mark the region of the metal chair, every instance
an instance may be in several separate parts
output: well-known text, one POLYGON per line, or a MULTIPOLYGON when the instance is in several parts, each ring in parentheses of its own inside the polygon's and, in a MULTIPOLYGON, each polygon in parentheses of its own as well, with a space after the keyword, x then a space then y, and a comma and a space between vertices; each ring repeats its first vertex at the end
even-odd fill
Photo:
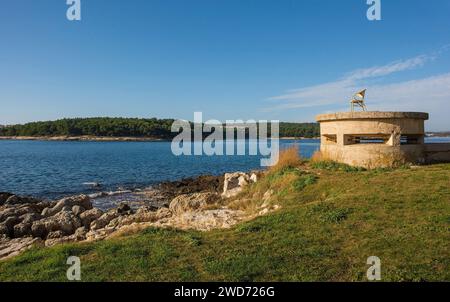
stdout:
POLYGON ((363 90, 355 94, 350 102, 351 104, 351 112, 355 112, 354 111, 355 106, 358 106, 362 108, 362 111, 367 111, 367 107, 366 107, 364 99, 365 97, 366 89, 363 90))

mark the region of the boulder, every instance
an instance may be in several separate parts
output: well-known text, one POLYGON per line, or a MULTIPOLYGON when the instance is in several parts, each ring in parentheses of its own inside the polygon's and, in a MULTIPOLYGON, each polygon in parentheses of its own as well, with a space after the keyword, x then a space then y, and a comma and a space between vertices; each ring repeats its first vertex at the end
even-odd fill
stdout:
POLYGON ((9 205, 28 204, 35 204, 40 202, 40 200, 29 197, 21 197, 16 195, 11 195, 4 203, 5 205, 9 205))
POLYGON ((88 231, 86 227, 85 229, 84 225, 83 227, 78 228, 72 236, 74 237, 76 241, 82 241, 86 239, 86 235, 88 231))
POLYGON ((79 216, 86 210, 82 207, 78 205, 76 205, 72 207, 71 211, 72 211, 74 215, 79 216))
POLYGON ((191 194, 185 194, 175 197, 171 202, 169 206, 170 211, 175 215, 181 214, 185 212, 196 211, 206 206, 214 203, 218 201, 219 197, 214 193, 193 193, 191 194))
POLYGON ((37 221, 33 223, 31 229, 31 233, 33 237, 45 238, 46 237, 48 232, 47 231, 45 225, 46 224, 42 221, 37 221))
POLYGON ((127 203, 121 203, 116 209, 118 214, 123 215, 128 215, 132 214, 132 211, 130 207, 127 203))
POLYGON ((0 223, 5 222, 8 218, 13 217, 17 218, 17 219, 24 214, 33 213, 34 211, 33 207, 31 207, 26 205, 24 206, 14 206, 8 207, 4 209, 0 212, 0 223))
POLYGON ((71 212, 62 211, 57 214, 53 216, 34 222, 31 228, 32 234, 34 237, 38 237, 45 238, 48 234, 52 232, 61 231, 65 235, 70 235, 74 233, 77 228, 81 227, 82 223, 80 219, 71 212))
POLYGON ((93 209, 89 210, 88 210, 80 214, 80 218, 82 222, 83 226, 84 226, 87 228, 89 228, 92 222, 97 219, 103 215, 103 213, 100 209, 96 208, 93 209))
POLYGON ((72 206, 65 206, 60 210, 63 212, 72 212, 72 206))
POLYGON ((52 217, 46 218, 44 223, 47 231, 49 232, 56 231, 62 231, 66 235, 70 235, 74 233, 76 229, 81 226, 81 220, 77 217, 71 212, 62 211, 52 217))
POLYGON ((44 201, 40 202, 35 205, 39 213, 41 213, 45 208, 50 207, 51 207, 51 202, 47 201, 44 201))
POLYGON ((33 222, 41 219, 43 217, 39 214, 35 213, 28 213, 18 217, 21 219, 22 223, 33 223, 33 222))
POLYGON ((71 211, 73 206, 80 206, 87 210, 92 209, 92 204, 89 197, 85 195, 81 195, 77 196, 64 198, 58 201, 53 207, 49 208, 45 208, 42 212, 42 216, 47 217, 52 216, 58 213, 63 210, 66 211, 71 211))
POLYGON ((145 206, 138 209, 135 214, 127 216, 121 216, 112 220, 108 226, 111 227, 115 226, 116 227, 120 227, 134 223, 153 222, 157 220, 157 212, 153 210, 153 208, 145 206), (116 223, 112 223, 116 221, 116 223))
POLYGON ((93 230, 97 230, 101 229, 105 227, 114 219, 120 216, 120 215, 117 210, 118 209, 112 209, 105 213, 96 220, 93 221, 90 225, 90 229, 93 230))
POLYGON ((7 231, 10 237, 13 237, 14 231, 14 226, 19 223, 20 223, 20 219, 19 218, 14 216, 9 216, 3 223, 4 225, 7 229, 7 231))
POLYGON ((0 206, 4 204, 8 199, 9 198, 14 195, 15 194, 13 194, 6 192, 0 192, 0 206))
POLYGON ((50 214, 50 213, 52 210, 52 208, 51 207, 47 207, 43 209, 41 213, 41 216, 46 217, 52 216, 50 214))
POLYGON ((32 223, 28 222, 24 223, 25 222, 21 222, 13 227, 13 229, 14 237, 17 238, 28 236, 30 236, 32 232, 31 229, 32 223))
POLYGON ((233 197, 237 195, 242 191, 245 186, 252 182, 256 182, 257 178, 256 174, 254 172, 251 177, 247 174, 242 172, 236 172, 234 173, 226 173, 224 177, 224 187, 222 195, 223 197, 228 198, 233 197))
POLYGON ((0 223, 0 235, 2 235, 9 236, 10 233, 8 228, 4 223, 0 223))

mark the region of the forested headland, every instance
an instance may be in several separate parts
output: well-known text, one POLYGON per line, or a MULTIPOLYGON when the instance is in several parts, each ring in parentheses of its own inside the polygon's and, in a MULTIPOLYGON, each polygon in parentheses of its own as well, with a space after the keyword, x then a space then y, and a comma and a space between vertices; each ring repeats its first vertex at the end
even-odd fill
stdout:
MULTIPOLYGON (((171 132, 171 126, 175 119, 160 119, 152 118, 148 119, 130 118, 117 118, 99 117, 97 118, 82 118, 62 119, 54 121, 46 121, 34 122, 23 124, 11 125, 0 127, 0 136, 13 137, 21 136, 32 137, 79 136, 110 137, 146 137, 158 139, 172 139, 177 133, 171 132)), ((315 123, 290 123, 282 122, 279 127, 280 131, 280 137, 301 137, 310 138, 319 136, 319 126, 315 123)))

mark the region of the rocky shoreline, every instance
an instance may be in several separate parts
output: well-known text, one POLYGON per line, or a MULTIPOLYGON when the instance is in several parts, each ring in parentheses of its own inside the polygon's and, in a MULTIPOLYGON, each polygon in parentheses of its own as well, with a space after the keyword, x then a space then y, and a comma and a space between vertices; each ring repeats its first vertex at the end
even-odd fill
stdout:
POLYGON ((149 142, 166 141, 170 141, 170 139, 165 139, 153 137, 114 137, 92 136, 0 136, 0 140, 25 140, 48 141, 100 141, 109 142, 149 142))
MULTIPOLYGON (((127 203, 121 203, 117 207, 104 211, 93 206, 91 198, 85 195, 69 197, 54 201, 48 201, 27 197, 23 197, 8 193, 0 193, 0 259, 12 257, 35 245, 40 246, 51 246, 62 243, 73 242, 96 241, 115 236, 133 233, 151 226, 158 227, 169 227, 205 231, 217 228, 228 228, 243 220, 250 219, 256 215, 228 208, 227 201, 238 195, 249 184, 257 182, 262 172, 249 173, 237 172, 226 174, 222 176, 203 176, 172 182, 166 182, 162 183, 152 190, 140 192, 146 197, 156 201, 150 205, 144 205, 134 209, 127 203)), ((265 202, 259 213, 263 215, 274 209, 265 202)))

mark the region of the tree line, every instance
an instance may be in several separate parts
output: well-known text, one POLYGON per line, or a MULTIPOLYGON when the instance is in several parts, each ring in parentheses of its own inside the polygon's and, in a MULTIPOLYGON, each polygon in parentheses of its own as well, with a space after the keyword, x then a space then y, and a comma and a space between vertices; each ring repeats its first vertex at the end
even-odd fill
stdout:
MULTIPOLYGON (((34 122, 23 124, 11 125, 0 127, 0 136, 86 136, 113 137, 148 137, 162 139, 171 139, 178 133, 171 133, 171 126, 175 119, 160 119, 152 118, 148 119, 130 118, 118 118, 98 117, 96 118, 80 118, 64 119, 53 121, 34 122)), ((319 136, 319 126, 315 123, 286 123, 282 122, 280 125, 280 137, 315 137, 319 136)))

